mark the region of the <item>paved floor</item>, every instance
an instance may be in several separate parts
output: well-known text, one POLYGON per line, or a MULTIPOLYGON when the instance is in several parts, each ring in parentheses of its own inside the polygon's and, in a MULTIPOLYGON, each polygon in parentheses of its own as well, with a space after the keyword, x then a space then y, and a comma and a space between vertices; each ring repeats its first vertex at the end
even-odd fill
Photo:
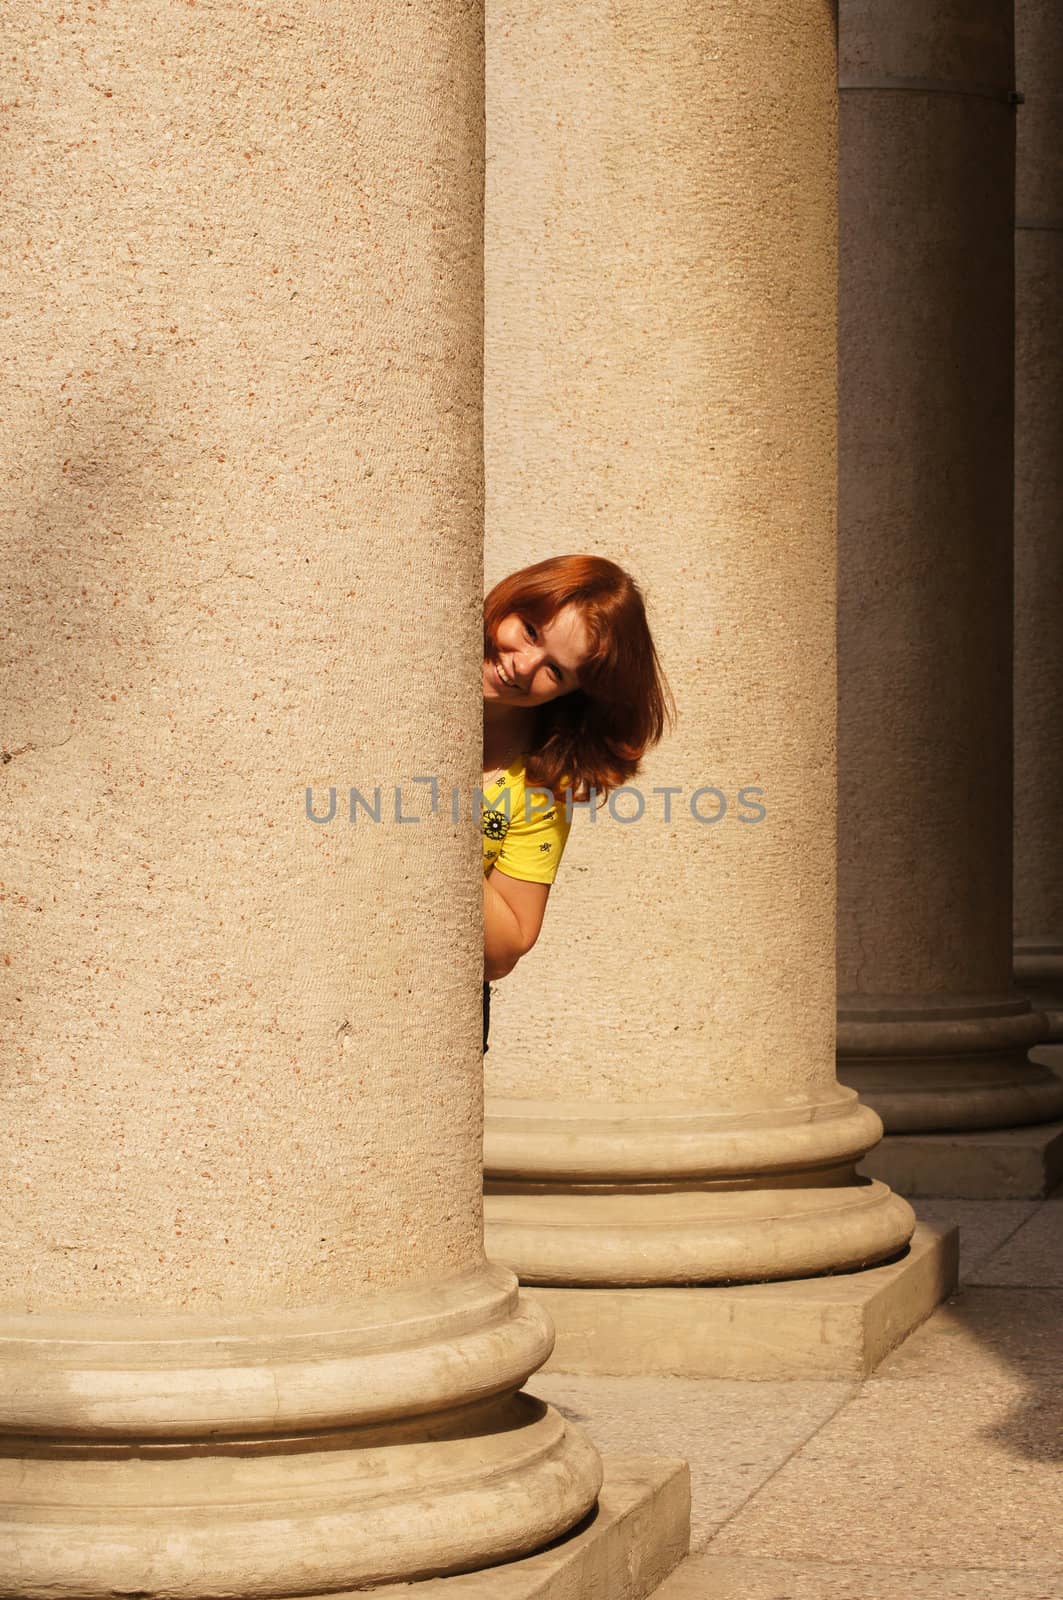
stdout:
POLYGON ((682 1456, 690 1462, 693 1499, 691 1557, 655 1594, 659 1600, 946 1600, 1063 1600, 1063 1194, 1042 1202, 917 1201, 916 1210, 928 1222, 957 1222, 961 1229, 961 1290, 865 1381, 734 1382, 721 1380, 592 1378, 541 1373, 527 1387, 585 1424, 603 1453, 682 1456))

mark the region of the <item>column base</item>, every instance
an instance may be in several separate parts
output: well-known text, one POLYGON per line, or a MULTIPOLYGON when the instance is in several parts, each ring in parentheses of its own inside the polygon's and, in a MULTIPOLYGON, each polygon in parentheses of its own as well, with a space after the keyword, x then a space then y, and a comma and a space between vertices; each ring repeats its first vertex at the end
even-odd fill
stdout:
POLYGON ((538 1288, 534 1294, 553 1316, 557 1336, 553 1356, 543 1370, 597 1375, 659 1375, 738 1379, 857 1378, 869 1373, 956 1289, 958 1266, 958 1229, 919 1224, 902 1259, 864 1271, 815 1279, 725 1287, 612 1289, 538 1288))
MULTIPOLYGON (((511 1563, 470 1574, 372 1590, 375 1600, 515 1600, 583 1600, 591 1594, 613 1600, 645 1600, 683 1560, 689 1547, 690 1503, 689 1473, 685 1462, 634 1458, 607 1459, 597 1509, 585 1523, 547 1550, 511 1563)), ((354 1600, 351 1596, 330 1595, 319 1600, 354 1600)))
POLYGON ((1051 1070, 1028 1058, 1031 1048, 1046 1041, 1048 1021, 1020 995, 997 997, 946 997, 840 996, 837 1043, 839 1080, 851 1087, 880 1116, 887 1134, 935 1133, 976 1129, 1002 1129, 1048 1122, 1063 1116, 1063 1083, 1051 1070))
POLYGON ((1063 996, 1056 994, 1044 996, 1038 1003, 1039 1008, 1047 1023, 1047 1041, 1054 1044, 1063 1043, 1063 996))
POLYGON ((485 1188, 485 1241, 489 1256, 514 1270, 525 1285, 593 1288, 761 1282, 860 1269, 892 1257, 906 1245, 916 1221, 910 1206, 882 1184, 857 1177, 852 1168, 833 1183, 814 1186, 808 1174, 797 1174, 791 1187, 782 1180, 761 1180, 763 1186, 640 1186, 608 1187, 486 1183, 485 1188))
POLYGON ((881 1138, 881 1122, 850 1090, 836 1087, 829 1100, 717 1113, 689 1104, 645 1106, 489 1101, 485 1137, 485 1239, 488 1256, 510 1267, 524 1284, 586 1287, 671 1285, 788 1279, 863 1268, 893 1256, 906 1245, 916 1221, 906 1201, 856 1175, 855 1164, 881 1138))
POLYGON ((1015 985, 1046 1018, 1048 1025, 1047 1039, 1052 1042, 1063 1042, 1063 940, 1047 937, 1015 939, 1013 969, 1015 985))
POLYGON ((450 1279, 403 1291, 362 1296, 351 1305, 233 1317, 95 1317, 6 1314, 0 1318, 0 1430, 6 1442, 0 1461, 0 1594, 19 1600, 99 1600, 117 1594, 179 1600, 226 1595, 252 1600, 338 1591, 490 1566, 541 1548, 573 1527, 593 1507, 601 1482, 601 1463, 588 1439, 547 1405, 515 1391, 549 1354, 553 1332, 541 1308, 519 1296, 511 1274, 485 1263, 450 1279))

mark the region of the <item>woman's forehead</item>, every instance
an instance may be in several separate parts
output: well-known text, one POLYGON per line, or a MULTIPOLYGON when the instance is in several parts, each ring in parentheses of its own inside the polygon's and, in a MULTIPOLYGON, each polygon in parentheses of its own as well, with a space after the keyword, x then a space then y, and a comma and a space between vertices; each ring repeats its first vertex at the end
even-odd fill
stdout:
POLYGON ((557 652, 558 664, 575 672, 588 653, 592 640, 591 631, 579 605, 571 604, 563 608, 550 619, 540 624, 541 637, 551 650, 557 652))

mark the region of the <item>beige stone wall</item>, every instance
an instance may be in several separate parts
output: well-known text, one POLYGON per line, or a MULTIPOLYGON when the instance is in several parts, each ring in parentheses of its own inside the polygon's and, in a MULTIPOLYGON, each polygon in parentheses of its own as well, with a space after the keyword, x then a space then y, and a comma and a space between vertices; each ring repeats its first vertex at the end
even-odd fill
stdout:
POLYGON ((488 6, 486 582, 546 555, 589 549, 621 562, 645 585, 653 631, 680 709, 678 730, 648 758, 637 781, 648 802, 643 820, 630 826, 578 812, 536 949, 496 991, 488 1065, 488 1093, 519 1098, 547 1093, 569 1101, 672 1101, 730 1110, 763 1103, 767 1089, 797 1103, 818 1096, 833 1079, 834 216, 834 43, 818 0, 776 0, 767 62, 765 22, 752 27, 742 5, 584 1, 564 9, 498 0, 488 6), (722 788, 730 809, 719 824, 701 825, 689 815, 688 797, 704 783, 722 788), (738 821, 741 785, 762 787, 769 820, 756 826, 738 821), (670 826, 654 786, 680 786, 670 826), (535 1070, 521 1044, 535 1027, 535 1070))
POLYGON ((0 1300, 13 1308, 304 1306, 458 1270, 480 1257, 477 840, 469 825, 350 827, 315 827, 304 818, 304 785, 384 783, 450 769, 466 790, 475 781, 480 555, 480 138, 478 7, 432 0, 411 9, 149 3, 131 9, 14 7, 5 17, 2 162, 6 372, 0 503, 4 574, 3 789, 0 1129, 0 1300))

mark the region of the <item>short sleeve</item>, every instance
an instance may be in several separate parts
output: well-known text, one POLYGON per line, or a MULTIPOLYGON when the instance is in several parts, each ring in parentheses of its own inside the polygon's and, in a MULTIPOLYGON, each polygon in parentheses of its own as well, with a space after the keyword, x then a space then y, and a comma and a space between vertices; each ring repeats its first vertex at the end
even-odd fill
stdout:
POLYGON ((497 870, 519 880, 552 884, 555 880, 571 827, 571 820, 566 817, 563 793, 555 803, 549 803, 549 790, 532 787, 525 791, 524 802, 515 809, 495 864, 497 870))

